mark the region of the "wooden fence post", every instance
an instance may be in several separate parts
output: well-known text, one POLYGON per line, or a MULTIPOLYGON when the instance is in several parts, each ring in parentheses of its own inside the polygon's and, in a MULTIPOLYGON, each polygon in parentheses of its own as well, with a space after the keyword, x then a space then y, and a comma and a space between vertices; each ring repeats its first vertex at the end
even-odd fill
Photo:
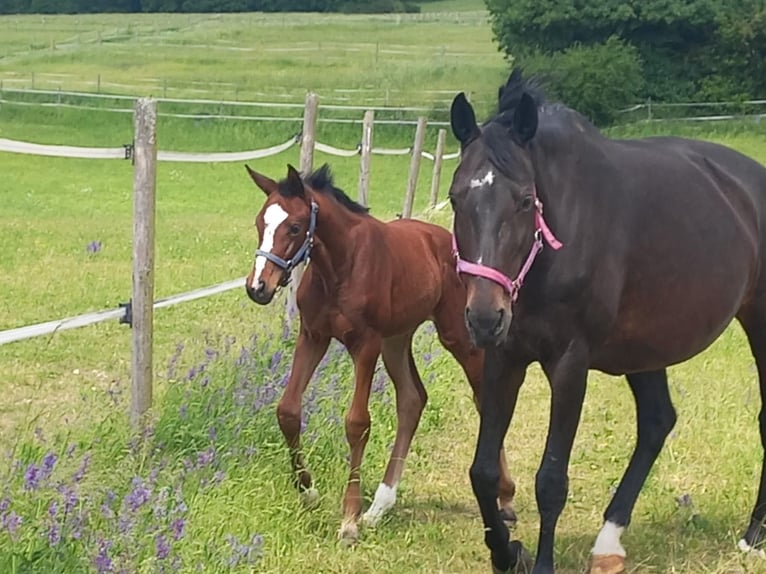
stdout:
POLYGON ((134 427, 140 427, 152 402, 153 360, 152 346, 153 342, 154 263, 156 167, 157 150, 156 137, 157 103, 154 99, 141 98, 136 101, 134 111, 134 147, 133 151, 134 165, 133 280, 131 305, 132 319, 132 349, 131 422, 134 427))
POLYGON ((411 160, 405 198, 402 215, 403 219, 411 217, 420 164, 421 160, 426 128, 426 117, 418 117, 415 139, 411 155, 411 160))
POLYGON ((433 168, 429 206, 433 208, 436 206, 438 198, 443 157, 444 148, 446 139, 446 130, 442 129, 439 129, 438 133, 436 150, 434 156, 434 164, 433 168))
POLYGON ((358 202, 364 206, 369 206, 369 187, 370 175, 371 153, 373 142, 373 133, 374 113, 373 109, 365 112, 364 116, 361 149, 361 153, 358 196, 358 202))
MULTIPOLYGON (((300 165, 300 172, 305 175, 312 171, 315 142, 316 138, 316 130, 318 107, 318 96, 310 92, 306 97, 301 140, 300 165)), ((286 305, 286 319, 288 326, 291 326, 294 319, 298 315, 297 300, 297 292, 306 264, 301 264, 294 269, 291 275, 291 281, 288 287, 288 293, 286 305)))

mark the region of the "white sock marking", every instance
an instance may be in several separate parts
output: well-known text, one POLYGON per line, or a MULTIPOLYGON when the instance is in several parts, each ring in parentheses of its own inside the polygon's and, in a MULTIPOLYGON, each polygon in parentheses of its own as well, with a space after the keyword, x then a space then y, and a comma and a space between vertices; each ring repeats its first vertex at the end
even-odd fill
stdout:
MULTIPOLYGON (((264 219, 265 227, 263 240, 260 247, 261 250, 270 253, 273 247, 275 233, 280 224, 284 222, 288 217, 288 213, 279 205, 275 203, 268 207, 264 214, 264 219)), ((260 255, 255 258, 255 269, 251 286, 253 289, 257 288, 262 273, 265 267, 267 261, 266 257, 260 255)))
POLYGON ((757 549, 750 546, 744 539, 739 539, 738 546, 739 550, 745 553, 757 555, 761 558, 766 558, 766 552, 764 549, 758 548, 757 549))
POLYGON ((617 555, 622 557, 626 557, 626 552, 620 542, 620 538, 625 528, 618 526, 615 523, 608 521, 604 523, 598 535, 592 551, 592 555, 617 555))
POLYGON ((482 179, 471 179, 469 184, 471 189, 482 187, 486 185, 492 185, 495 176, 492 170, 488 170, 482 179))
POLYGON ((381 482, 376 491, 372 505, 364 515, 364 520, 367 525, 371 526, 375 526, 387 511, 394 506, 396 499, 396 485, 390 487, 381 482))

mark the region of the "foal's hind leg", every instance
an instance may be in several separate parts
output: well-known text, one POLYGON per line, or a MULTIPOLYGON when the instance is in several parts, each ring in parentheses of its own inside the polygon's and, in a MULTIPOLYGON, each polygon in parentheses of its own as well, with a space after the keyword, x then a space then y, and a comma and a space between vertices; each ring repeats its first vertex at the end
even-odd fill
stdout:
POLYGON ((395 504, 397 486, 400 480, 411 443, 427 400, 427 394, 418 373, 412 355, 411 346, 413 331, 399 336, 384 339, 382 346, 383 361, 395 387, 396 392, 397 432, 391 455, 382 482, 378 487, 372 504, 364 516, 364 523, 374 527, 383 515, 395 504))
POLYGON ((301 412, 301 403, 303 394, 309 381, 319 362, 326 352, 329 345, 330 338, 313 338, 302 328, 296 343, 292 365, 287 385, 277 408, 277 414, 279 425, 290 451, 292 468, 295 475, 295 480, 304 502, 307 506, 313 505, 317 499, 317 494, 312 485, 312 479, 304 464, 303 455, 300 448, 301 412))
POLYGON ((624 571, 625 551, 620 542, 620 536, 629 523, 634 505, 648 474, 676 420, 676 416, 669 394, 666 370, 638 373, 626 376, 635 399, 637 414, 637 442, 632 457, 614 496, 604 514, 604 525, 599 533, 592 551, 591 574, 615 574, 624 571))
MULTIPOLYGON (((450 300, 446 297, 441 301, 434 314, 434 321, 440 341, 445 348, 454 356, 465 372, 473 391, 475 404, 478 412, 480 403, 480 388, 483 369, 484 355, 483 351, 473 346, 463 318, 464 300, 457 297, 458 291, 455 292, 454 300, 450 300)), ((515 494, 516 487, 509 472, 504 448, 501 444, 499 455, 499 468, 498 501, 499 509, 504 521, 513 524, 518 520, 512 505, 515 494)))
POLYGON ((360 467, 369 436, 370 420, 368 405, 372 379, 376 362, 381 350, 381 341, 378 335, 371 335, 346 345, 354 361, 355 383, 352 403, 345 420, 346 434, 350 449, 350 473, 343 501, 343 520, 338 534, 342 543, 354 544, 358 538, 358 520, 362 507, 360 467))
MULTIPOLYGON (((747 335, 753 356, 757 367, 762 405, 759 417, 760 434, 762 447, 766 450, 766 311, 757 311, 750 309, 741 312, 738 318, 747 335)), ((766 456, 762 463, 762 467, 760 483, 756 501, 751 517, 749 525, 738 545, 741 550, 746 552, 755 551, 764 556, 763 544, 766 537, 763 527, 764 520, 766 516, 766 456)))

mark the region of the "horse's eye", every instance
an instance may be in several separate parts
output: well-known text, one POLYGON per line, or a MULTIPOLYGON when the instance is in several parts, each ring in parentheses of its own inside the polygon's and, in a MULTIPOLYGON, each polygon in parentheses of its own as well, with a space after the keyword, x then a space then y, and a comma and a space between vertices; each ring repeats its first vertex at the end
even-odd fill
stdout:
POLYGON ((289 230, 288 230, 290 235, 296 235, 300 233, 300 226, 297 224, 294 224, 290 225, 289 230))
POLYGON ((531 195, 527 195, 522 198, 519 208, 520 211, 528 211, 533 207, 534 203, 533 197, 531 195))

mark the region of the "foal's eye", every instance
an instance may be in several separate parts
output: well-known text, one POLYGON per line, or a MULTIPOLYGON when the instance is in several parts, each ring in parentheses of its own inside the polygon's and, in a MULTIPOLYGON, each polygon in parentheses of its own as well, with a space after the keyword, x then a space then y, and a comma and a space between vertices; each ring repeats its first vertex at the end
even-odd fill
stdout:
POLYGON ((528 211, 533 207, 534 203, 533 197, 531 195, 527 195, 522 198, 519 207, 519 211, 528 211))
POLYGON ((300 226, 297 224, 291 224, 288 231, 290 235, 296 235, 300 233, 300 226))

